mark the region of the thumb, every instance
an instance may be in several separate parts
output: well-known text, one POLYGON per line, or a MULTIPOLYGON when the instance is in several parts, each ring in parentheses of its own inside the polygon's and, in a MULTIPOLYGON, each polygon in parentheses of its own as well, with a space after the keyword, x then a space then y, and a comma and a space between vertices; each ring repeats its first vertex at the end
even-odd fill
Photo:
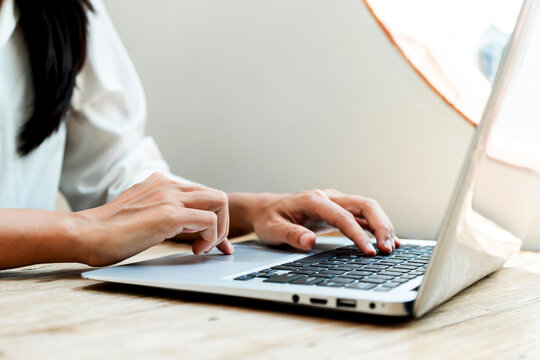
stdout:
POLYGON ((308 229, 300 225, 289 222, 284 219, 280 219, 280 221, 276 222, 268 232, 266 237, 269 243, 280 244, 285 243, 290 245, 293 247, 304 250, 309 250, 314 246, 316 239, 315 233, 308 229))

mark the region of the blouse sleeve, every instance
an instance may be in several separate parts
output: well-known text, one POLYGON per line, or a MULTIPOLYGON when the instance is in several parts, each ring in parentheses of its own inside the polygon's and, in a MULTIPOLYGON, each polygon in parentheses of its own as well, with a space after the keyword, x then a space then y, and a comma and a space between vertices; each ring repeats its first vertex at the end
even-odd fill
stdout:
POLYGON ((72 111, 66 120, 67 126, 67 139, 60 188, 74 211, 101 205, 113 199, 129 187, 143 180, 155 172, 162 172, 180 182, 191 183, 187 180, 170 174, 169 169, 153 139, 145 135, 146 105, 143 89, 134 67, 111 21, 101 0, 94 0, 95 13, 89 15, 87 60, 77 79, 77 85, 72 101, 72 111))

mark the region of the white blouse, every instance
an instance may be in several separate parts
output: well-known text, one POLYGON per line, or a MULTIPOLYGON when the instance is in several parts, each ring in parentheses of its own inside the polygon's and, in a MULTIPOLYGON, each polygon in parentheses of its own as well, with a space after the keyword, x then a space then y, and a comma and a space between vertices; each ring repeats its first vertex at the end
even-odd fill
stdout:
MULTIPOLYGON (((145 96, 139 79, 101 0, 94 0, 95 14, 89 14, 89 34, 86 64, 77 77, 77 85, 72 101, 72 106, 78 116, 66 116, 60 128, 37 149, 22 159, 17 152, 17 138, 20 128, 29 116, 32 109, 33 88, 28 55, 21 28, 18 25, 18 12, 12 0, 4 0, 0 9, 0 208, 19 208, 54 209, 58 190, 65 195, 74 211, 101 205, 111 200, 132 185, 143 180, 154 172, 164 172, 173 178, 153 139, 144 135, 146 116, 145 96)), ((179 181, 190 182, 181 178, 174 178, 179 181)))

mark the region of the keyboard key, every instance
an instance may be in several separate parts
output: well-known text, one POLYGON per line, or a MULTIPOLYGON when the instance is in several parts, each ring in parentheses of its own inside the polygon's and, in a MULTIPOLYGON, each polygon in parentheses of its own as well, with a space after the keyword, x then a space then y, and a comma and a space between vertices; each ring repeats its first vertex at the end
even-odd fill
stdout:
POLYGON ((388 280, 373 278, 370 277, 362 279, 362 282, 367 282, 376 284, 380 284, 385 282, 388 280))
POLYGON ((343 274, 347 271, 337 270, 325 270, 318 273, 323 274, 341 275, 343 274))
POLYGON ((332 278, 331 281, 338 282, 345 284, 349 284, 355 282, 356 280, 354 279, 342 277, 334 277, 336 278, 332 278))
POLYGON ((301 269, 302 270, 307 271, 307 270, 311 271, 315 271, 317 272, 322 271, 327 269, 325 267, 311 266, 307 266, 301 269))
POLYGON ((405 265, 397 265, 392 268, 393 269, 398 269, 412 271, 410 270, 415 270, 416 268, 415 266, 405 265))
POLYGON ((338 266, 331 269, 334 270, 349 271, 353 271, 357 268, 346 266, 338 266))
POLYGON ((353 271, 348 273, 347 274, 347 275, 356 276, 360 276, 364 277, 365 276, 369 276, 374 274, 374 272, 368 271, 353 271))
POLYGON ((413 279, 417 277, 416 275, 410 275, 406 274, 408 275, 403 275, 399 278, 406 279, 413 279))
POLYGON ((267 278, 277 275, 273 273, 261 272, 257 274, 256 277, 263 278, 267 278))
POLYGON ((347 261, 338 261, 335 260, 331 261, 325 261, 318 263, 318 265, 325 266, 332 265, 336 266, 341 265, 343 265, 347 263, 347 261))
POLYGON ((250 280, 256 277, 252 275, 244 275, 239 277, 238 277, 233 280, 237 280, 244 281, 250 280))
POLYGON ((371 276, 370 277, 371 279, 375 279, 390 280, 394 277, 393 276, 377 275, 379 274, 371 276))
POLYGON ((410 260, 417 257, 416 256, 416 255, 404 253, 402 254, 397 255, 394 257, 392 258, 406 260, 410 260))
POLYGON ((377 285, 377 284, 362 282, 358 282, 347 286, 347 288, 351 289, 368 290, 375 288, 377 285))
POLYGON ((282 266, 286 266, 299 267, 307 266, 307 264, 299 262, 292 262, 288 263, 282 264, 282 266))
POLYGON ((378 287, 373 290, 373 291, 382 292, 387 292, 393 289, 389 287, 384 287, 384 286, 382 287, 378 287))
POLYGON ((403 264, 396 265, 396 267, 400 267, 405 268, 403 267, 410 268, 411 270, 415 270, 422 266, 419 265, 417 264, 401 263, 403 264))
POLYGON ((304 285, 314 285, 320 282, 325 281, 325 279, 320 277, 315 277, 307 276, 309 277, 305 277, 298 279, 294 280, 290 282, 291 284, 304 285))
POLYGON ((404 269, 409 270, 409 271, 417 268, 417 266, 413 265, 407 265, 407 263, 406 262, 402 262, 404 263, 397 264, 391 267, 393 268, 387 270, 394 271, 394 269, 404 269))
POLYGON ((378 271, 377 275, 381 275, 394 277, 401 276, 402 274, 401 272, 386 270, 383 271, 379 272, 378 271))
POLYGON ((357 253, 348 253, 346 254, 340 256, 340 257, 352 259, 356 259, 361 258, 365 255, 357 253))
POLYGON ((264 281, 264 282, 283 283, 287 283, 294 280, 302 278, 302 277, 306 277, 306 275, 298 274, 287 273, 287 274, 280 275, 269 278, 265 280, 264 281))
POLYGON ((296 261, 296 262, 305 263, 315 263, 320 262, 335 256, 342 254, 342 252, 337 250, 333 250, 325 252, 318 254, 313 255, 297 260, 296 261))
POLYGON ((315 274, 310 274, 310 276, 324 278, 328 279, 338 276, 335 274, 327 274, 317 273, 313 273, 315 274))
POLYGON ((374 265, 380 264, 382 265, 386 265, 393 266, 402 262, 402 260, 400 259, 387 259, 389 260, 385 260, 375 263, 374 265))
POLYGON ((399 248, 404 249, 411 249, 420 247, 420 245, 412 244, 405 244, 407 245, 403 245, 399 248))
POLYGON ((349 263, 344 266, 352 268, 354 269, 358 269, 366 265, 366 264, 349 263))
POLYGON ((423 255, 424 253, 424 251, 420 250, 410 250, 412 251, 408 251, 407 254, 423 255))
POLYGON ((383 270, 388 268, 390 266, 385 265, 381 265, 371 264, 372 265, 367 265, 362 268, 362 269, 371 270, 383 270))
POLYGON ((410 260, 403 263, 404 265, 408 265, 421 266, 425 265, 426 263, 418 261, 419 260, 414 259, 412 260, 410 260))
POLYGON ((378 260, 374 259, 375 258, 362 258, 360 259, 354 260, 348 264, 370 264, 378 260))
POLYGON ((425 255, 429 255, 431 251, 430 250, 420 249, 415 249, 408 252, 412 254, 425 255))
POLYGON ((279 265, 277 266, 272 267, 269 269, 276 270, 288 270, 290 271, 295 270, 296 270, 300 267, 295 266, 291 266, 279 265))
POLYGON ((316 267, 319 267, 324 268, 320 271, 328 269, 332 269, 336 267, 337 265, 321 263, 317 263, 316 265, 315 263, 316 267))
POLYGON ((341 282, 335 282, 330 279, 322 282, 317 283, 316 285, 319 286, 336 287, 342 287, 347 285, 341 282))
POLYGON ((344 278, 348 278, 356 280, 361 280, 367 277, 365 276, 357 275, 343 274, 345 275, 341 275, 338 277, 344 278))
POLYGON ((405 263, 410 264, 417 264, 421 266, 425 265, 429 262, 426 260, 422 260, 412 259, 414 260, 410 260, 405 263))
POLYGON ((310 275, 316 273, 318 272, 313 270, 308 270, 300 269, 291 272, 289 273, 298 274, 310 275))
POLYGON ((393 288, 400 286, 401 284, 400 282, 396 282, 392 281, 393 282, 386 283, 385 282, 384 287, 388 287, 393 288))

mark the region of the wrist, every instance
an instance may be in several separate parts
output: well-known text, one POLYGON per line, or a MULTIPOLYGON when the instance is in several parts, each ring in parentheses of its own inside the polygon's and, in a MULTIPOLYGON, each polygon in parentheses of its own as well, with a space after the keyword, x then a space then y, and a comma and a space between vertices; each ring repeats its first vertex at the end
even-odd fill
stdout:
POLYGON ((83 235, 85 232, 86 225, 79 213, 66 213, 61 222, 60 223, 63 235, 63 248, 66 249, 66 252, 70 257, 69 261, 82 263, 86 263, 84 238, 83 235))
POLYGON ((96 237, 98 232, 95 226, 96 222, 89 213, 89 210, 71 213, 70 213, 64 224, 65 232, 67 235, 67 245, 71 249, 71 253, 74 258, 74 261, 92 266, 94 266, 95 260, 96 237))

